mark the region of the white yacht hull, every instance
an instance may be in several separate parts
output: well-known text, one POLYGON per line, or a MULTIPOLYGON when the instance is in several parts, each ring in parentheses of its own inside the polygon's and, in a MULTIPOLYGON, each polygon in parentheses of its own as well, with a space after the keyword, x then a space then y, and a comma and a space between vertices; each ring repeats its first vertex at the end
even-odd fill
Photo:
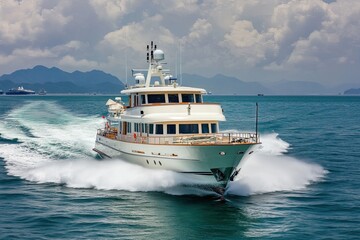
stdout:
POLYGON ((107 138, 101 135, 97 135, 94 151, 98 152, 100 155, 111 158, 118 158, 128 162, 142 166, 146 168, 169 170, 177 172, 195 175, 205 184, 225 186, 230 179, 236 175, 236 171, 241 169, 242 164, 248 155, 252 153, 251 149, 254 144, 249 144, 203 145, 180 145, 176 144, 172 145, 148 144, 133 143, 107 138))

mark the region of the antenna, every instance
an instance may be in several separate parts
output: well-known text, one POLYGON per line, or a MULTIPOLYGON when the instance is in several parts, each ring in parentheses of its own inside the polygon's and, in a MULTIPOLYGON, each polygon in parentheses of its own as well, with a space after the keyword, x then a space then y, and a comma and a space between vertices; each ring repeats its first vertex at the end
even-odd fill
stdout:
POLYGON ((179 59, 178 54, 178 49, 176 52, 176 60, 175 64, 176 62, 175 69, 175 75, 178 79, 179 76, 178 75, 178 57, 179 59))
POLYGON ((258 142, 258 102, 256 102, 256 142, 258 142))
POLYGON ((181 42, 179 42, 179 52, 180 62, 179 71, 180 81, 180 85, 182 85, 182 62, 181 47, 181 42))
POLYGON ((150 45, 151 46, 147 45, 147 62, 151 63, 152 65, 154 58, 154 52, 157 48, 157 44, 156 46, 152 40, 150 45))
POLYGON ((126 83, 126 88, 128 85, 128 75, 127 71, 128 67, 128 62, 127 49, 128 45, 127 32, 127 27, 125 32, 126 42, 125 54, 126 62, 125 67, 126 83))

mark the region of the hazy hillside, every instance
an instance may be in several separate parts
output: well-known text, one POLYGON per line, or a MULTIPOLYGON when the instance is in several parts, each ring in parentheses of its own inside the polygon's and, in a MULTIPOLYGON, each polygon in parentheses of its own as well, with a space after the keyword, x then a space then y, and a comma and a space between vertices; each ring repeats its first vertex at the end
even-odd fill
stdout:
POLYGON ((360 88, 356 89, 352 89, 354 88, 350 89, 349 89, 344 92, 344 94, 349 95, 356 94, 360 94, 360 88))
MULTIPOLYGON (((10 74, 5 74, 0 77, 0 89, 5 91, 11 88, 20 86, 37 91, 44 89, 49 93, 118 93, 124 88, 124 84, 116 77, 110 74, 98 70, 94 70, 87 72, 75 71, 71 73, 67 72, 55 67, 49 68, 42 66, 35 66, 34 68, 18 70, 10 74)), ((283 80, 276 82, 263 83, 243 81, 236 78, 219 74, 212 77, 205 77, 194 74, 183 74, 182 76, 182 85, 203 88, 214 94, 221 95, 256 95, 260 93, 267 95, 314 95, 337 94, 344 92, 345 88, 349 90, 343 94, 357 94, 358 89, 350 89, 352 86, 342 85, 332 87, 324 86, 318 83, 302 81, 293 81, 283 80)))
POLYGON ((233 77, 229 77, 224 75, 218 74, 210 78, 203 77, 198 75, 190 74, 183 74, 182 81, 184 86, 188 86, 204 88, 209 92, 212 92, 213 94, 230 95, 236 94, 243 95, 254 95, 260 93, 270 94, 272 92, 262 85, 256 82, 245 82, 233 77))
POLYGON ((37 91, 44 89, 49 93, 118 93, 124 88, 124 84, 116 77, 99 70, 94 70, 87 72, 76 71, 71 73, 67 72, 55 67, 49 68, 42 66, 35 66, 35 68, 18 70, 10 74, 5 74, 0 77, 0 89, 6 90, 12 88, 20 86, 37 91))
POLYGON ((328 88, 320 84, 315 82, 301 81, 293 81, 281 80, 281 81, 269 83, 265 85, 272 90, 270 91, 274 94, 285 95, 283 94, 290 95, 315 95, 330 94, 334 94, 337 92, 332 89, 328 89, 328 88))

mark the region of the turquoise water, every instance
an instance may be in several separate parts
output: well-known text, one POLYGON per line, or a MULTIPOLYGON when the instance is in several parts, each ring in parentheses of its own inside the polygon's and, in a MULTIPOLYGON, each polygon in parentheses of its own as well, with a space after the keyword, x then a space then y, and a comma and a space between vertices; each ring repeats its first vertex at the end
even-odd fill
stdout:
POLYGON ((97 128, 103 125, 102 115, 106 114, 105 103, 109 96, 28 96, 18 97, 0 96, 0 239, 198 239, 202 238, 217 239, 244 239, 248 238, 273 239, 352 239, 360 237, 360 122, 360 97, 326 96, 263 96, 206 96, 207 101, 221 103, 228 121, 221 125, 222 130, 255 130, 255 103, 260 102, 260 128, 262 145, 247 162, 237 178, 227 189, 225 202, 219 200, 215 193, 194 187, 183 187, 186 176, 166 171, 155 171, 124 163, 120 160, 98 160, 92 149, 97 128))

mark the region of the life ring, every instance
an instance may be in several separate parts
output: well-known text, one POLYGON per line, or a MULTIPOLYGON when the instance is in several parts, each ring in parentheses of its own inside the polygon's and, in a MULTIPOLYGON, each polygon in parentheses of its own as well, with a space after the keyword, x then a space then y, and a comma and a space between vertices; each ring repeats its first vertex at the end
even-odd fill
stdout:
POLYGON ((133 135, 135 140, 137 136, 135 132, 133 135))

